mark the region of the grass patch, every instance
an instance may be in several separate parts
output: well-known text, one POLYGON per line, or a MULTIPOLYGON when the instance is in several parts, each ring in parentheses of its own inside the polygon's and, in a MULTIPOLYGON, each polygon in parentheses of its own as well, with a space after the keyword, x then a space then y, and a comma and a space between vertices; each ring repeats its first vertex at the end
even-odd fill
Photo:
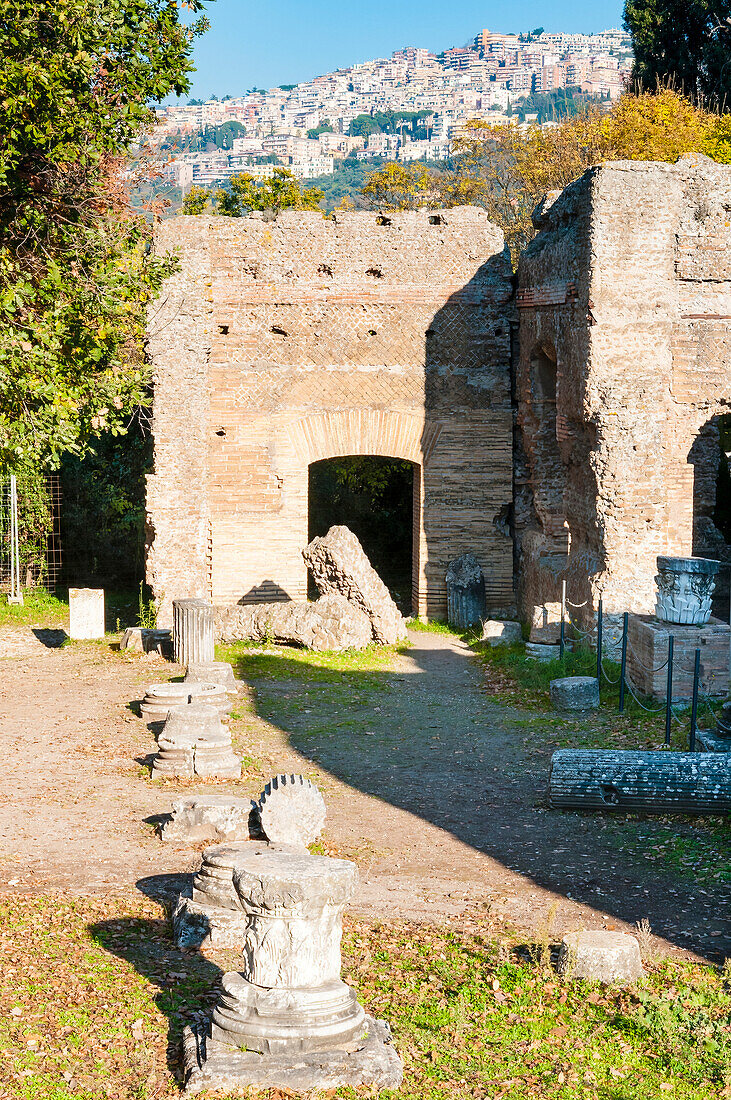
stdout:
POLYGON ((614 822, 608 829, 609 837, 622 852, 636 854, 644 862, 665 867, 678 878, 695 881, 699 884, 731 884, 731 856, 729 852, 729 823, 720 818, 695 819, 691 821, 665 818, 661 820, 624 820, 621 826, 614 822))
POLYGON ((67 601, 42 588, 31 588, 24 591, 24 605, 9 604, 5 596, 0 602, 0 626, 25 626, 64 627, 68 622, 69 609, 67 601))
POLYGON ((381 682, 376 674, 388 672, 393 668, 397 655, 408 648, 408 643, 401 643, 395 646, 370 646, 363 650, 349 650, 338 652, 317 652, 286 646, 245 642, 238 642, 233 644, 217 646, 216 658, 231 664, 237 677, 242 679, 279 680, 295 679, 315 683, 340 683, 357 673, 364 687, 377 687, 381 682))
MULTIPOLYGON (((515 943, 496 936, 486 917, 474 917, 459 928, 347 921, 343 945, 345 978, 358 986, 360 999, 370 1013, 390 1020, 397 1049, 405 1060, 405 1081, 398 1091, 381 1093, 385 1100, 547 1100, 554 1097, 581 1100, 705 1100, 731 1091, 731 1046, 727 1025, 731 1002, 725 976, 712 967, 669 962, 652 968, 646 981, 634 990, 622 991, 585 983, 567 984, 515 943)), ((222 971, 236 965, 235 955, 182 954, 173 944, 168 920, 158 905, 146 899, 10 896, 0 901, 0 959, 3 982, 0 992, 0 1097, 17 1100, 169 1100, 180 1095, 180 1045, 183 1026, 195 1011, 211 1011, 222 971)), ((342 1088, 327 1095, 354 1098, 364 1093, 342 1088)))

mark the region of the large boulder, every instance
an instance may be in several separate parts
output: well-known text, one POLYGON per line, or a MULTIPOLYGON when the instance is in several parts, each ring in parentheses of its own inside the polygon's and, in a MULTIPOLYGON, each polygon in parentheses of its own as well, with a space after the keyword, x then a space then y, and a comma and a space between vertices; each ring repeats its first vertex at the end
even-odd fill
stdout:
POLYGON ((345 526, 333 526, 325 537, 316 537, 302 553, 318 589, 322 594, 337 593, 368 616, 371 626, 373 639, 380 644, 393 644, 406 637, 405 621, 385 585, 371 565, 357 537, 345 526))
POLYGON ((275 602, 215 608, 215 628, 218 639, 224 643, 246 640, 300 645, 306 648, 319 651, 354 649, 362 649, 373 643, 371 621, 365 613, 337 593, 330 593, 311 603, 300 601, 275 602))

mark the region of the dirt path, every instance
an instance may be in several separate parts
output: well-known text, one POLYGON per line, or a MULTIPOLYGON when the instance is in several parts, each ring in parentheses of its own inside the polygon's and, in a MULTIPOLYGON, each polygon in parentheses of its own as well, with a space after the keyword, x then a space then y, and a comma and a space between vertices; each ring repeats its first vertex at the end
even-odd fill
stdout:
MULTIPOLYGON (((215 789, 255 795, 268 775, 279 770, 304 770, 319 781, 328 803, 327 844, 358 861, 362 878, 356 909, 376 917, 454 918, 476 903, 489 906, 494 916, 531 935, 554 936, 567 927, 629 927, 646 917, 666 950, 688 950, 713 959, 731 948, 724 936, 722 887, 697 888, 691 880, 660 872, 610 843, 606 817, 547 811, 542 805, 549 758, 525 753, 516 713, 491 701, 482 688, 482 672, 467 648, 441 634, 413 633, 413 647, 390 672, 343 673, 337 682, 304 684, 293 661, 292 678, 255 678, 256 711, 233 723, 236 746, 255 762, 240 784, 223 783, 215 789)), ((107 646, 77 645, 51 650, 40 645, 0 662, 0 746, 5 764, 0 779, 0 873, 3 889, 68 888, 85 892, 134 887, 150 892, 175 888, 199 858, 192 848, 161 844, 149 819, 168 811, 177 794, 198 786, 151 784, 139 762, 154 748, 150 733, 128 708, 147 682, 172 677, 175 667, 110 652, 107 646)))

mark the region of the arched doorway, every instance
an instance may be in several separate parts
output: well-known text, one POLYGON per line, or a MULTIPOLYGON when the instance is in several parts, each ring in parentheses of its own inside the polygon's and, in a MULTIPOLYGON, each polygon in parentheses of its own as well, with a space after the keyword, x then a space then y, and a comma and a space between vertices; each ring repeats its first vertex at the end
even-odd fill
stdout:
MULTIPOLYGON (((416 564, 415 541, 418 537, 418 507, 418 466, 408 460, 377 455, 345 455, 313 462, 308 467, 308 539, 326 534, 332 525, 345 525, 357 536, 373 567, 387 586, 403 614, 411 614, 413 607, 412 593, 416 564)), ((317 593, 309 591, 311 598, 317 593)))

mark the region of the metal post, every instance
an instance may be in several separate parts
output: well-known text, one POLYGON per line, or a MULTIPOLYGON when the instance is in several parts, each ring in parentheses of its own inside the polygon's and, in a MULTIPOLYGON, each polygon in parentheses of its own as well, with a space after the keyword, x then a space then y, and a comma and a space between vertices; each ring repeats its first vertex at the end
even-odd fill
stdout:
POLYGON ((624 712, 625 698, 625 683, 628 629, 628 614, 626 611, 623 616, 623 629, 622 640, 621 663, 620 687, 619 710, 620 714, 624 712))
POLYGON ((601 688, 602 666, 602 642, 603 620, 603 600, 600 598, 598 602, 597 629, 597 679, 601 688))
POLYGON ((665 745, 669 747, 671 743, 672 702, 673 667, 674 645, 674 636, 670 634, 668 642, 668 664, 667 675, 666 698, 665 740, 665 745))
POLYGON ((699 689, 700 663, 700 655, 701 651, 698 647, 695 651, 695 657, 693 689, 691 715, 690 736, 689 748, 691 752, 695 751, 697 716, 698 695, 699 689))
POLYGON ((565 649, 565 624, 566 602, 566 581, 562 580, 562 587, 561 610, 560 637, 560 659, 563 661, 565 649))

